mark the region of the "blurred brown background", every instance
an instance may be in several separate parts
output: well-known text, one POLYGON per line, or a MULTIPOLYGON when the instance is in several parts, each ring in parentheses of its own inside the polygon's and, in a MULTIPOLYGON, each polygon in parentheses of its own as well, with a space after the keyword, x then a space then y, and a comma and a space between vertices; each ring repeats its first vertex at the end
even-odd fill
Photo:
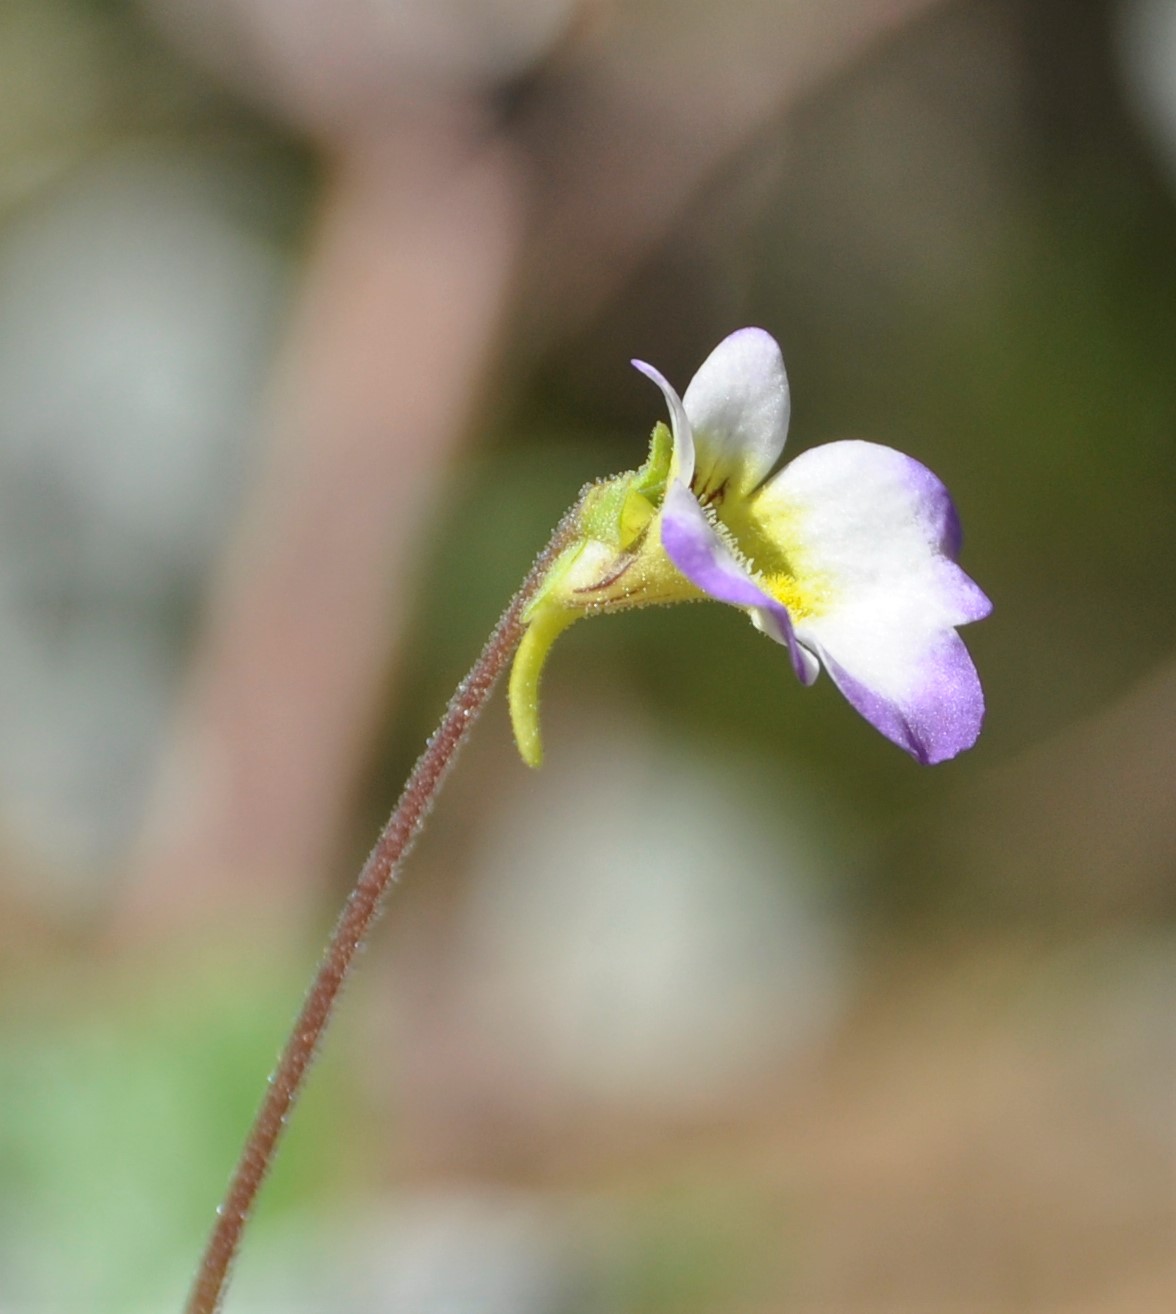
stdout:
POLYGON ((1176 1307, 1176 682, 1172 516, 1176 397, 1176 0, 4 0, 0 5, 0 1311, 160 1311, 177 1307, 266 1073, 344 891, 449 694, 551 527, 585 480, 638 464, 662 401, 627 359, 654 361, 680 388, 724 333, 757 322, 782 341, 795 397, 790 450, 853 435, 895 445, 929 464, 953 489, 968 535, 963 562, 996 602, 994 618, 966 632, 990 698, 981 744, 958 763, 921 771, 856 717, 825 680, 806 694, 773 647, 726 608, 656 610, 578 627, 557 645, 546 686, 543 772, 519 764, 499 698, 460 764, 353 985, 250 1234, 228 1310, 448 1314, 1155 1314, 1176 1307))

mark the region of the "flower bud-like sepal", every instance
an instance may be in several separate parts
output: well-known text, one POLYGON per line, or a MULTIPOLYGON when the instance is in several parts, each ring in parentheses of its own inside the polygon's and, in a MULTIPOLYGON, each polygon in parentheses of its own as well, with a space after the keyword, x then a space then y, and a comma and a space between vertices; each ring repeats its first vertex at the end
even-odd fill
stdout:
POLYGON ((542 757, 538 705, 539 682, 549 651, 560 634, 581 617, 655 604, 698 599, 702 593, 673 565, 656 532, 650 532, 665 495, 672 457, 672 436, 665 423, 654 427, 648 459, 642 467, 587 486, 573 515, 575 522, 573 542, 557 557, 523 615, 526 627, 511 669, 508 697, 512 725, 520 753, 529 766, 539 766, 542 757))

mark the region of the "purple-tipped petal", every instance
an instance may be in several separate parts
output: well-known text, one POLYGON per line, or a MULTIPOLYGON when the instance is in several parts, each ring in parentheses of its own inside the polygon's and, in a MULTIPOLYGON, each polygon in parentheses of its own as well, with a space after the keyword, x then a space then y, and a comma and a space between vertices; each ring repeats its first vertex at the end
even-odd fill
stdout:
POLYGON ((668 486, 661 515, 661 539, 667 553, 677 569, 712 599, 750 610, 759 627, 772 638, 788 648, 794 670, 802 683, 811 684, 819 670, 816 660, 797 640, 788 610, 758 585, 718 535, 695 498, 683 483, 674 480, 668 486))
POLYGON ((695 462, 695 450, 692 428, 682 401, 676 391, 656 368, 643 361, 634 359, 630 362, 634 367, 657 385, 664 395, 670 414, 673 439, 673 454, 671 462, 670 479, 682 479, 687 486, 694 476, 695 462))
POLYGON ((790 414, 790 390, 779 345, 765 330, 752 327, 733 332, 713 350, 696 373, 683 396, 683 406, 692 426, 697 454, 697 486, 707 490, 728 483, 739 493, 748 493, 767 476, 784 448, 790 414))
POLYGON ((818 581, 819 605, 796 621, 798 639, 815 650, 851 704, 884 734, 924 763, 943 761, 972 745, 979 731, 985 705, 975 669, 954 627, 985 617, 992 608, 986 596, 953 560, 959 545, 959 523, 949 494, 938 478, 918 462, 889 448, 862 442, 841 442, 810 450, 787 467, 756 496, 753 504, 764 530, 778 542, 803 581, 818 581))
POLYGON ((983 722, 985 702, 977 674, 967 649, 954 630, 941 631, 913 671, 909 686, 902 694, 885 694, 856 678, 824 649, 820 656, 831 678, 854 708, 889 739, 907 751, 921 764, 930 765, 948 760, 975 744, 983 722))
POLYGON ((925 465, 891 448, 862 441, 842 441, 811 449, 789 464, 754 496, 754 509, 766 532, 810 571, 835 582, 837 594, 860 593, 935 571, 951 586, 942 593, 944 624, 956 625, 983 618, 992 608, 982 591, 957 567, 941 572, 940 566, 953 564, 961 541, 959 520, 947 488, 925 465))

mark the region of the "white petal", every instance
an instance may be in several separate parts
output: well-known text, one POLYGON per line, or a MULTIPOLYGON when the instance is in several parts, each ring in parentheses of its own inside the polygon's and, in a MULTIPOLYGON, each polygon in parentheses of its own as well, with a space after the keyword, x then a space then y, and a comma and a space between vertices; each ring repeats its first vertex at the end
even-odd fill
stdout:
POLYGON ((729 335, 708 356, 687 389, 682 402, 692 427, 697 454, 696 489, 700 494, 729 481, 736 493, 748 493, 769 473, 784 447, 790 414, 789 386, 780 350, 774 339, 762 329, 746 328, 729 335))
POLYGON ((979 729, 984 703, 971 665, 953 627, 986 616, 991 608, 986 596, 952 559, 959 544, 959 524, 943 483, 921 464, 889 448, 862 442, 841 442, 814 449, 790 464, 755 497, 752 510, 785 553, 804 591, 816 601, 810 613, 795 619, 797 638, 819 651, 829 670, 860 712, 923 761, 938 761, 970 745, 979 729))
POLYGON ((791 462, 752 499, 752 513, 787 555, 796 575, 805 583, 823 585, 828 607, 868 604, 879 589, 898 607, 904 588, 934 594, 924 599, 922 615, 939 627, 958 625, 987 616, 991 606, 981 590, 953 563, 960 539, 959 521, 947 490, 934 474, 918 462, 886 446, 847 440, 812 449, 791 462))
POLYGON ((935 589, 910 586, 796 625, 797 639, 816 649, 829 674, 853 706, 880 731, 924 763, 942 762, 971 746, 979 734, 984 712, 984 699, 974 667, 964 645, 953 628, 928 623, 928 611, 934 608, 935 589))

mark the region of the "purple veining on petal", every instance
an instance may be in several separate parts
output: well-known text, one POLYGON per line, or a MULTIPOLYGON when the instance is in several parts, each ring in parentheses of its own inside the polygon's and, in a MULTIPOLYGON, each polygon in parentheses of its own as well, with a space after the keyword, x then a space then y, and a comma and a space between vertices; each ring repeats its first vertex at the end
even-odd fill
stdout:
POLYGON ((755 609, 764 623, 765 632, 788 648, 794 671, 803 683, 811 684, 817 673, 816 664, 797 641, 788 609, 758 586, 717 535, 698 503, 685 485, 675 479, 668 487, 661 515, 661 540, 671 560, 681 573, 711 598, 735 606, 755 609))
POLYGON ((983 693, 970 654, 955 630, 943 631, 921 661, 909 693, 901 699, 888 698, 858 680, 824 650, 819 654, 831 677, 852 706, 881 733, 907 751, 921 764, 930 765, 951 759, 974 744, 980 732, 985 710, 983 693))
POLYGON ((634 367, 657 385, 664 395, 671 417, 674 452, 671 468, 672 476, 681 479, 689 486, 694 474, 695 464, 695 451, 692 427, 681 398, 673 387, 657 369, 645 362, 635 359, 630 362, 634 367))

